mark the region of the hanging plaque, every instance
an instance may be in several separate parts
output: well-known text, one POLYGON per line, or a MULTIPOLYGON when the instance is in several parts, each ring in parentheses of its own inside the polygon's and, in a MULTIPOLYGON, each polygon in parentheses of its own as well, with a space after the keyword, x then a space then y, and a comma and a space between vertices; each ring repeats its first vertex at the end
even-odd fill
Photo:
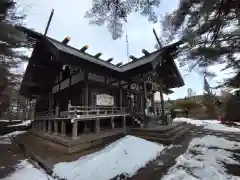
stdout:
POLYGON ((98 94, 96 97, 97 101, 97 105, 100 106, 113 106, 114 104, 114 97, 107 94, 98 94))

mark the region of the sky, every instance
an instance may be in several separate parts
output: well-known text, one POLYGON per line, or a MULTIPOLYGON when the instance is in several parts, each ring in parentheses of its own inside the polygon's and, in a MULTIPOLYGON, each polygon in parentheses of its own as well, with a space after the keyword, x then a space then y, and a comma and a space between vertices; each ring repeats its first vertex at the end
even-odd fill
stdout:
MULTIPOLYGON (((66 36, 70 36, 72 38, 68 45, 78 48, 88 44, 89 48, 86 52, 91 54, 95 54, 99 52, 103 52, 102 59, 114 58, 113 64, 121 62, 126 63, 127 61, 127 48, 125 34, 121 39, 113 40, 106 26, 89 25, 89 20, 84 18, 84 13, 92 7, 92 0, 43 0, 39 1, 25 0, 20 0, 20 6, 27 16, 26 20, 24 21, 24 25, 29 28, 31 28, 40 33, 44 33, 47 22, 52 9, 53 8, 55 10, 53 18, 47 35, 57 40, 62 41, 66 36)), ((128 34, 129 54, 138 57, 142 56, 141 50, 144 48, 150 52, 155 50, 156 40, 151 29, 155 28, 157 32, 160 32, 160 26, 158 23, 154 24, 149 23, 146 17, 140 15, 136 13, 128 17, 128 23, 124 25, 124 31, 128 34)), ((174 93, 164 98, 175 99, 187 97, 187 89, 190 88, 197 94, 201 94, 203 91, 203 77, 194 71, 189 73, 186 67, 184 68, 180 68, 180 71, 185 83, 184 87, 173 89, 174 93)), ((179 0, 161 0, 160 8, 158 10, 160 16, 173 11, 178 7, 179 0)), ((220 80, 228 76, 220 71, 221 66, 210 67, 213 71, 218 73, 218 77, 209 80, 210 85, 214 86, 220 80)), ((156 95, 156 100, 159 100, 159 94, 156 95)), ((23 65, 23 72, 27 66, 23 65)), ((177 65, 180 64, 176 61, 177 65)))

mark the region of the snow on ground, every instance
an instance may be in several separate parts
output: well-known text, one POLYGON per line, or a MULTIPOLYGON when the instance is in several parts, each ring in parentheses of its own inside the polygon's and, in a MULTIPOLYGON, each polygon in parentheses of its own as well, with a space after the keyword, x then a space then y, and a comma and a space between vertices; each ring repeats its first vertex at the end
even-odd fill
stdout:
POLYGON ((9 122, 11 121, 7 120, 0 119, 0 122, 9 122))
POLYGON ((10 140, 9 136, 16 136, 20 134, 26 133, 26 131, 14 131, 14 132, 7 134, 6 134, 2 136, 0 136, 0 144, 11 144, 11 140, 10 140))
POLYGON ((110 179, 119 175, 123 174, 129 177, 133 176, 140 168, 145 166, 150 161, 155 159, 160 153, 164 149, 163 145, 158 144, 139 138, 132 136, 125 136, 106 147, 102 150, 98 152, 85 156, 75 161, 71 162, 65 162, 59 163, 54 166, 54 172, 58 177, 65 178, 68 180, 105 180, 110 179))
POLYGON ((30 125, 32 121, 33 120, 26 120, 21 123, 7 126, 7 127, 11 127, 22 126, 30 126, 30 125))
POLYGON ((45 171, 41 171, 33 167, 34 166, 27 161, 28 160, 22 160, 20 163, 15 166, 15 171, 11 174, 10 174, 5 178, 1 180, 52 180, 52 178, 48 176, 48 175, 43 172, 45 171))
POLYGON ((224 164, 231 164, 240 165, 240 163, 235 160, 233 156, 234 155, 233 150, 240 150, 240 142, 230 141, 223 138, 219 138, 215 136, 205 136, 201 138, 196 138, 191 141, 186 152, 182 155, 177 158, 176 163, 162 179, 163 180, 196 180, 200 179, 207 180, 240 180, 240 177, 235 176, 228 174, 226 168, 225 170, 224 164))
POLYGON ((232 127, 226 126, 228 125, 221 124, 221 122, 217 120, 197 120, 188 118, 180 117, 181 118, 176 118, 172 121, 177 122, 185 122, 198 126, 203 126, 205 130, 206 129, 207 129, 219 131, 238 132, 240 132, 240 128, 232 127))

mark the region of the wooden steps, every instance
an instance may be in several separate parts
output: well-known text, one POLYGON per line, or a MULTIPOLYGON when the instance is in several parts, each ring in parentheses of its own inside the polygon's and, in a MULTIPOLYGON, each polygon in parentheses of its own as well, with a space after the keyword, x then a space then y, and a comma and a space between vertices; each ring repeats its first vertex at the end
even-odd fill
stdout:
POLYGON ((161 143, 167 145, 175 143, 179 141, 181 141, 181 139, 192 127, 191 125, 184 123, 177 125, 168 128, 152 129, 142 128, 134 129, 130 129, 128 132, 129 135, 131 135, 139 137, 147 140, 161 143))

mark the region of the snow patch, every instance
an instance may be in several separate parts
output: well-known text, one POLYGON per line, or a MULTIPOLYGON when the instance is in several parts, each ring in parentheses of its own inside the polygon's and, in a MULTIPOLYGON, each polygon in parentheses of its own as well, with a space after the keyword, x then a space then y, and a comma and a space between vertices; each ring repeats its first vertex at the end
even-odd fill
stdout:
POLYGON ((27 126, 25 127, 29 126, 30 126, 30 125, 32 121, 33 120, 25 120, 27 121, 23 121, 22 123, 6 126, 9 127, 23 126, 27 126))
POLYGON ((205 130, 206 129, 219 131, 236 132, 240 132, 240 128, 232 127, 227 126, 223 124, 221 124, 221 122, 217 120, 194 120, 194 119, 179 117, 181 118, 176 118, 172 121, 177 122, 185 122, 198 126, 203 126, 205 130))
POLYGON ((28 132, 26 131, 14 131, 14 132, 7 134, 6 134, 2 137, 15 136, 28 132))
POLYGON ((177 158, 176 163, 162 179, 163 180, 171 180, 188 179, 195 180, 199 179, 210 180, 239 180, 240 178, 227 173, 227 171, 224 166, 224 164, 235 164, 240 165, 234 158, 232 150, 236 150, 240 148, 240 143, 235 141, 230 141, 223 138, 219 138, 215 136, 205 136, 201 138, 196 138, 191 141, 187 150, 185 153, 177 158))
POLYGON ((0 119, 0 122, 9 122, 11 121, 7 120, 0 119))
POLYGON ((44 172, 37 169, 33 167, 32 163, 31 165, 27 160, 22 160, 20 163, 15 166, 15 171, 3 180, 54 180, 46 174, 44 172))
POLYGON ((125 136, 106 147, 102 150, 98 152, 85 156, 75 161, 71 162, 65 162, 59 163, 54 166, 54 172, 58 177, 65 178, 68 180, 75 180, 79 179, 90 180, 105 180, 110 179, 119 175, 123 174, 129 177, 133 176, 140 168, 145 167, 147 163, 155 159, 163 150, 165 146, 158 144, 139 138, 132 136, 125 136))
POLYGON ((26 133, 26 131, 14 131, 14 132, 7 134, 6 134, 2 136, 0 136, 0 144, 11 144, 11 140, 10 140, 9 136, 16 136, 20 134, 26 133))

